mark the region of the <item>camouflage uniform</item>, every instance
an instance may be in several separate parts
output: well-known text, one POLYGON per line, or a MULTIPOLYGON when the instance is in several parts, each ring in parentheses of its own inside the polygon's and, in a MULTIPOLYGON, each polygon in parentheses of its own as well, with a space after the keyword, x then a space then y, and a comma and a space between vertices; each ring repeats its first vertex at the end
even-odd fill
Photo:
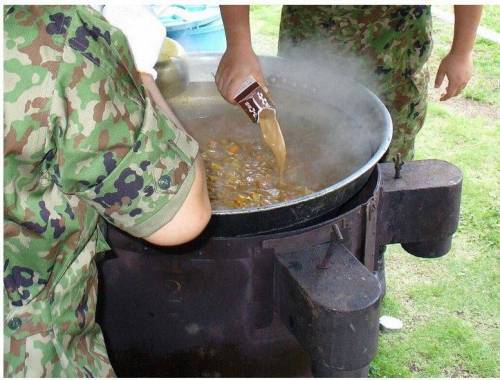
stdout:
POLYGON ((414 154, 414 139, 424 122, 427 105, 427 89, 429 78, 426 62, 430 55, 432 43, 430 6, 284 6, 282 12, 279 47, 279 55, 288 55, 291 47, 306 42, 315 46, 321 54, 352 54, 363 59, 363 70, 371 72, 375 83, 365 82, 382 100, 390 112, 394 127, 393 139, 386 160, 391 160, 399 151, 404 159, 412 159, 414 154))
POLYGON ((113 376, 100 328, 95 322, 97 279, 95 254, 108 248, 97 226, 101 218, 138 237, 148 236, 171 219, 185 200, 194 179, 193 161, 198 151, 198 144, 161 115, 146 93, 137 73, 124 35, 93 10, 82 6, 5 6, 4 11, 4 218, 4 376, 49 377, 113 376))

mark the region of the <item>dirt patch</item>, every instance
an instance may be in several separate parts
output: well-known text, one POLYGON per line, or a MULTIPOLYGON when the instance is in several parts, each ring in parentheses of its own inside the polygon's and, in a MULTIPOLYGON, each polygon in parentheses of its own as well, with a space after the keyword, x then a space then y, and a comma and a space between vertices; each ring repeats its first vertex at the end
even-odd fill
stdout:
POLYGON ((429 94, 429 98, 452 110, 452 112, 463 116, 472 117, 478 117, 489 118, 495 120, 500 120, 500 107, 486 104, 471 100, 466 99, 461 96, 450 99, 444 102, 438 102, 443 89, 437 89, 431 88, 429 94))
POLYGON ((411 363, 409 366, 410 371, 413 373, 419 372, 421 369, 422 368, 415 363, 411 363))
POLYGON ((444 369, 443 374, 445 376, 451 378, 465 378, 476 377, 476 375, 467 370, 462 363, 458 363, 457 367, 447 369, 449 368, 444 369))

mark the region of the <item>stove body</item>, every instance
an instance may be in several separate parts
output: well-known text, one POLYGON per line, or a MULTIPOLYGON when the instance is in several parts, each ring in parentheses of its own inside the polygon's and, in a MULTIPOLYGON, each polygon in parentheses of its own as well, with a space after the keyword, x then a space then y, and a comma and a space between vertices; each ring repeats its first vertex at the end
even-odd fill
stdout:
POLYGON ((401 243, 408 252, 421 257, 438 257, 447 253, 458 224, 462 176, 457 167, 443 161, 427 160, 406 163, 401 178, 395 180, 393 164, 378 164, 365 187, 349 202, 334 212, 301 228, 257 236, 237 237, 203 236, 181 247, 171 248, 156 247, 111 228, 108 235, 113 251, 99 264, 100 280, 98 320, 102 327, 111 361, 118 375, 129 377, 181 376, 282 377, 311 376, 344 377, 367 376, 369 364, 377 350, 379 306, 385 290, 382 249, 386 244, 401 243))

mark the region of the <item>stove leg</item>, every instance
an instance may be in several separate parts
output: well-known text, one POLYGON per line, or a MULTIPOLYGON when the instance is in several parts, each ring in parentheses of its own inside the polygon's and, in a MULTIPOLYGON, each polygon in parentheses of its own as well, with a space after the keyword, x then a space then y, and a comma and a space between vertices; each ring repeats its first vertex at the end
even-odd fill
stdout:
POLYGON ((452 236, 442 239, 426 241, 414 243, 401 243, 402 247, 408 252, 418 257, 429 258, 435 258, 440 257, 446 254, 451 248, 452 236))
POLYGON ((376 264, 376 270, 374 273, 375 276, 379 281, 381 285, 382 292, 381 299, 385 297, 386 291, 385 266, 385 262, 384 255, 386 251, 386 246, 384 245, 379 248, 379 252, 376 264))
POLYGON ((333 253, 328 267, 321 266, 322 260, 326 252, 331 252, 331 248, 327 244, 307 252, 299 252, 276 254, 275 275, 275 298, 281 319, 308 353, 313 364, 312 371, 316 377, 350 377, 357 376, 366 377, 368 365, 375 355, 378 341, 379 307, 382 291, 380 281, 342 245, 334 243, 333 253))

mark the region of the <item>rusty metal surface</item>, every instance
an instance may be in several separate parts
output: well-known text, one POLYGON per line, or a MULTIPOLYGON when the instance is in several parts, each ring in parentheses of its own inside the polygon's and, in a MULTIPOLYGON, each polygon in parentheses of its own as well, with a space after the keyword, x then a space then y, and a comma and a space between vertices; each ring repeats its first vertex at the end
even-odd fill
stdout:
POLYGON ((316 268, 328 247, 328 243, 310 250, 277 255, 276 274, 276 295, 278 307, 282 320, 293 333, 310 354, 313 365, 313 374, 330 377, 339 377, 346 371, 350 373, 357 370, 360 374, 373 358, 376 352, 378 332, 378 310, 382 289, 379 281, 367 268, 348 252, 342 244, 334 243, 334 253, 331 267, 325 270, 316 268))
POLYGON ((380 205, 378 209, 378 222, 377 237, 378 245, 401 243, 406 250, 413 254, 423 257, 437 257, 447 253, 450 247, 450 240, 458 225, 461 195, 462 173, 457 167, 445 161, 434 160, 408 161, 401 171, 401 178, 395 180, 393 164, 379 164, 379 169, 382 181, 382 191, 380 205))
MULTIPOLYGON (((112 227, 108 230, 115 257, 110 257, 99 265, 101 275, 98 319, 101 323, 112 362, 120 376, 159 376, 167 373, 172 376, 201 376, 205 374, 219 374, 223 376, 305 376, 311 373, 310 356, 285 327, 275 313, 275 253, 304 252, 329 243, 332 234, 342 236, 342 242, 362 260, 363 253, 364 204, 358 204, 350 212, 305 228, 269 235, 238 238, 216 238, 204 237, 184 246, 173 248, 161 248, 132 237, 112 227), (212 352, 211 360, 202 357, 207 352, 212 352)), ((349 296, 354 300, 358 291, 355 287, 349 290, 349 296)), ((332 267, 338 268, 336 251, 332 257, 332 267)), ((378 184, 376 175, 369 183, 373 190, 378 184)), ((318 361, 314 366, 318 372, 321 366, 318 361)), ((368 198, 364 194, 360 199, 363 203, 368 198)))
POLYGON ((108 236, 115 253, 99 264, 100 282, 98 320, 102 327, 112 363, 120 376, 309 376, 312 372, 317 376, 366 376, 368 365, 376 350, 378 325, 378 305, 384 291, 383 249, 386 244, 401 243, 407 251, 423 257, 436 257, 449 251, 451 236, 457 227, 460 201, 461 173, 457 168, 446 162, 430 160, 406 163, 399 179, 394 179, 394 166, 380 163, 364 188, 341 208, 304 227, 271 234, 242 237, 214 237, 208 232, 191 243, 176 248, 161 248, 132 237, 112 227, 108 236))
MULTIPOLYGON (((247 257, 232 257, 228 249, 224 258, 219 258, 213 250, 207 254, 203 248, 181 255, 171 249, 162 251, 147 249, 140 252, 116 248, 112 257, 100 263, 100 285, 98 321, 102 326, 111 361, 118 375, 123 377, 148 376, 310 376, 310 364, 308 356, 294 338, 273 314, 273 256, 264 251, 241 250, 247 257), (292 366, 287 360, 293 360, 292 366)), ((116 234, 117 230, 110 230, 111 239, 126 242, 128 237, 116 234)))
POLYGON ((377 237, 377 228, 378 206, 380 194, 378 190, 369 201, 365 205, 364 246, 364 250, 363 261, 367 269, 372 272, 376 270, 376 264, 379 248, 376 243, 377 237))

